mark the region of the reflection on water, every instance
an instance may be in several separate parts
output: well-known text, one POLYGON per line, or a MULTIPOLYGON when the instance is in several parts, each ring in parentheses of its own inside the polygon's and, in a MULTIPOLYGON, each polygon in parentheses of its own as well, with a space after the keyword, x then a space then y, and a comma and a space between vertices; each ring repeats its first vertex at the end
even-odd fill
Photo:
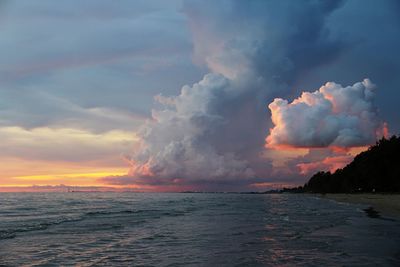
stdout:
MULTIPOLYGON (((15 194, 0 194, 0 265, 12 266, 29 265, 134 266, 280 266, 285 265, 322 266, 355 266, 400 265, 400 227, 397 221, 371 219, 365 215, 359 206, 344 204, 303 195, 190 194, 81 193, 15 194)), ((380 216, 373 209, 365 209, 370 217, 380 216)))

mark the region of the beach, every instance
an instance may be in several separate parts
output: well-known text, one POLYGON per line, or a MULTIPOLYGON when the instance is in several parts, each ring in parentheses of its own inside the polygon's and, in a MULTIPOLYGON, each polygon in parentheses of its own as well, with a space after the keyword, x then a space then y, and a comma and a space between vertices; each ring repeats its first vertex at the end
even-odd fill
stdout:
POLYGON ((326 198, 341 202, 359 204, 367 205, 371 207, 380 213, 384 216, 392 217, 400 220, 400 194, 326 194, 321 196, 322 198, 326 198))

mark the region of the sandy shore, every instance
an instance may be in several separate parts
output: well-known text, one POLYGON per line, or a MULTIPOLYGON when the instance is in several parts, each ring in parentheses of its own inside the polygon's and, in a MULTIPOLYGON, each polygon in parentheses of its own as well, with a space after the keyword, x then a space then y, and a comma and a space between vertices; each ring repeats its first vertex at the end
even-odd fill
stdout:
POLYGON ((370 206, 384 216, 394 217, 392 218, 400 219, 400 194, 326 194, 319 197, 327 198, 335 200, 339 202, 343 202, 359 204, 364 204, 370 206))

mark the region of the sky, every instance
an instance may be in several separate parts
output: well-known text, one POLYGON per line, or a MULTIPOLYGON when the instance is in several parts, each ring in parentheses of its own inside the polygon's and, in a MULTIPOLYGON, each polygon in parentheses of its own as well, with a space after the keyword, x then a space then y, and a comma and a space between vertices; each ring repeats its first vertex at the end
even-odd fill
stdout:
POLYGON ((303 184, 314 173, 321 170, 334 171, 350 162, 354 156, 382 137, 399 133, 400 67, 400 3, 394 0, 310 1, 171 0, 121 1, 31 1, 0 1, 0 190, 63 190, 67 187, 98 190, 177 191, 189 190, 208 191, 259 191, 303 184))

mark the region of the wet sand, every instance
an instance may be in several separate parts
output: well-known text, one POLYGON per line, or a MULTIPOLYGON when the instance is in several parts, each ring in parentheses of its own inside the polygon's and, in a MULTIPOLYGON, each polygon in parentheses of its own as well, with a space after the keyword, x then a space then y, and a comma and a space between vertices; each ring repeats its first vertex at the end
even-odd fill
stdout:
POLYGON ((367 205, 371 207, 382 215, 398 219, 400 219, 400 194, 326 194, 319 197, 335 200, 339 202, 342 202, 367 205))

